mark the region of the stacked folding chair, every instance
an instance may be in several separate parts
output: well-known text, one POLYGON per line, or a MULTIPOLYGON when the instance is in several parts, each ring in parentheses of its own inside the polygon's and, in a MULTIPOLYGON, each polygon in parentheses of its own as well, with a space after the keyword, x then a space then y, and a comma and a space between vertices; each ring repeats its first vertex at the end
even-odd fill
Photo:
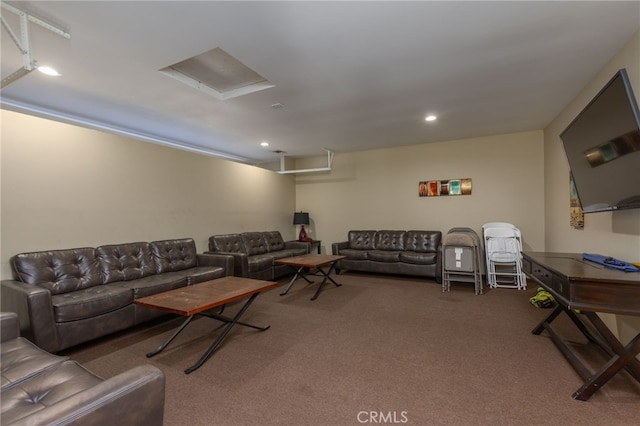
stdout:
POLYGON ((485 249, 487 282, 490 287, 496 288, 500 287, 507 288, 526 289, 526 277, 522 270, 522 239, 520 230, 510 223, 500 222, 494 222, 483 225, 483 237, 485 249))
POLYGON ((481 241, 476 232, 469 228, 457 227, 459 228, 452 228, 445 236, 443 240, 443 259, 442 263, 443 271, 443 291, 450 291, 450 285, 451 281, 462 282, 474 282, 475 295, 483 293, 481 267, 482 263, 481 248, 482 248, 481 241))

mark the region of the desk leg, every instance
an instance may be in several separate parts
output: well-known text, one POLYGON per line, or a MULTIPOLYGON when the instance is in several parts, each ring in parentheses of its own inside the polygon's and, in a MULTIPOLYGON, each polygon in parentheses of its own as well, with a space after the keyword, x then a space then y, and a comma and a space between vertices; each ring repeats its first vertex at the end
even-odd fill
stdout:
POLYGON ((531 333, 535 335, 540 335, 548 325, 559 315, 565 310, 560 304, 557 304, 554 310, 543 320, 533 329, 531 333))
POLYGON ((585 312, 585 314, 615 354, 611 359, 586 381, 582 387, 573 394, 573 398, 584 401, 588 400, 593 394, 623 368, 627 370, 639 383, 640 381, 640 361, 635 357, 640 351, 640 332, 624 347, 609 329, 594 312, 585 312))
POLYGON ((587 339, 592 342, 596 343, 599 341, 584 324, 580 320, 577 316, 575 312, 571 310, 566 308, 560 304, 557 304, 555 309, 543 320, 532 330, 532 334, 539 335, 546 328, 548 329, 550 325, 555 319, 559 315, 564 311, 587 339))
MULTIPOLYGON (((260 293, 254 293, 236 314, 227 324, 220 334, 211 345, 198 361, 192 366, 183 371, 187 374, 189 374, 197 369, 204 364, 204 363, 218 347, 234 325, 238 324, 240 318, 245 312, 258 295, 260 293)), ((265 331, 268 327, 264 328, 265 331)))
POLYGON ((315 301, 313 300, 316 300, 320 293, 323 287, 327 280, 330 280, 334 285, 338 287, 342 285, 338 283, 330 277, 331 272, 333 271, 337 262, 333 262, 330 266, 329 270, 325 273, 325 272, 320 266, 318 269, 324 276, 324 278, 313 297, 309 300, 315 301))
POLYGON ((296 272, 287 287, 284 291, 279 294, 283 296, 287 294, 293 285, 295 281, 299 278, 302 278, 307 281, 308 284, 312 284, 314 282, 307 278, 305 272, 304 273, 305 267, 300 267, 296 272))

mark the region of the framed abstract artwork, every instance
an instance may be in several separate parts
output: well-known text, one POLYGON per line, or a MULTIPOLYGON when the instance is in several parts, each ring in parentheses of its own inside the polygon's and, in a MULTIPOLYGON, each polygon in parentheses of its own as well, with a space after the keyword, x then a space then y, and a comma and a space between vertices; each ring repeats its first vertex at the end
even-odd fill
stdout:
POLYGON ((463 179, 432 180, 424 181, 420 181, 418 185, 418 193, 419 197, 455 196, 460 195, 471 195, 472 191, 472 180, 468 177, 463 179))
POLYGON ((582 210, 572 175, 570 173, 570 207, 569 205, 570 213, 570 226, 575 229, 581 230, 584 229, 584 214, 582 210))

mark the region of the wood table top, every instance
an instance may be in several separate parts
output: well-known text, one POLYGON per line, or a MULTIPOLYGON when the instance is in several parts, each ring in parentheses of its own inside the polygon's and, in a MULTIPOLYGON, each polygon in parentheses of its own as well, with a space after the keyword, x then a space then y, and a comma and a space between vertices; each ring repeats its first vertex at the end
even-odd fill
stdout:
POLYGON ((312 254, 303 255, 294 257, 279 259, 275 260, 275 263, 280 264, 302 267, 315 268, 333 263, 339 260, 347 258, 344 256, 334 255, 312 254))
POLYGON ((154 295, 141 298, 134 301, 135 304, 185 316, 190 316, 252 295, 261 292, 277 287, 278 283, 269 281, 258 280, 240 277, 227 276, 225 277, 172 290, 154 295))

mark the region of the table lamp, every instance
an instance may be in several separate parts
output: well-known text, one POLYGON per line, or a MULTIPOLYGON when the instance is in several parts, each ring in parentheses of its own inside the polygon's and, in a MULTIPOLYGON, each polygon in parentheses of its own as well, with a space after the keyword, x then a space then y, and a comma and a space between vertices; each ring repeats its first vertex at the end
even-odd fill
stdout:
POLYGON ((309 225, 309 212, 294 212, 293 223, 295 225, 302 225, 299 234, 299 241, 307 241, 311 240, 307 237, 306 231, 303 225, 309 225))

